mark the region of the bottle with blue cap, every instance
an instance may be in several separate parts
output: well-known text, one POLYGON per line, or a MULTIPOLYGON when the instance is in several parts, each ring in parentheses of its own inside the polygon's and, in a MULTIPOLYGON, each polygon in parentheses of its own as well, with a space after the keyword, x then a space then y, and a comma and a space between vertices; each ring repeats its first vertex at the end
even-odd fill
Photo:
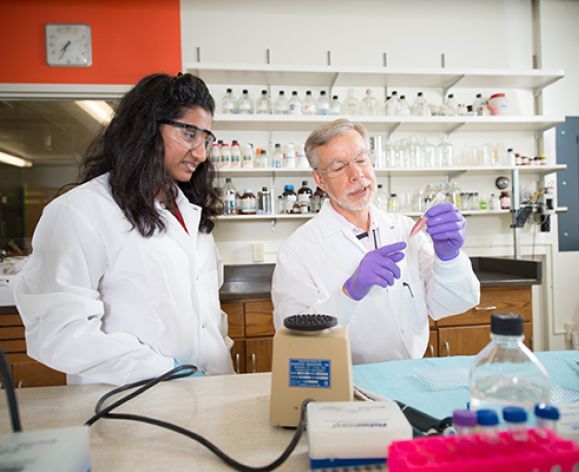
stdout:
POLYGON ((549 429, 555 433, 557 429, 557 423, 560 418, 560 413, 558 408, 554 406, 544 403, 535 405, 534 413, 536 418, 537 426, 541 428, 545 428, 549 429))
POLYGON ((470 368, 469 377, 470 404, 472 409, 492 408, 499 412, 506 406, 517 406, 522 407, 532 414, 535 404, 549 401, 551 384, 550 379, 545 369, 537 358, 523 343, 523 321, 521 316, 516 314, 494 314, 491 318, 491 341, 476 357, 470 368))
POLYGON ((527 432, 526 432, 528 416, 526 411, 524 408, 515 406, 510 406, 503 409, 503 418, 506 424, 508 430, 512 431, 512 437, 517 441, 523 441, 527 440, 527 432))
POLYGON ((498 440, 498 429, 499 419, 498 415, 496 411, 492 409, 481 409, 476 411, 477 421, 479 434, 484 435, 489 442, 494 442, 498 440))

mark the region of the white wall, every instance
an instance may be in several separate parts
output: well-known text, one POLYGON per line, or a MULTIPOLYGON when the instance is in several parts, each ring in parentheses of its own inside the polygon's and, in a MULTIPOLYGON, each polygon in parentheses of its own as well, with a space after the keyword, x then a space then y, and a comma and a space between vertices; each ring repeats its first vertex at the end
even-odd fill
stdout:
MULTIPOLYGON (((542 68, 561 68, 565 70, 565 78, 544 91, 544 108, 546 113, 554 113, 569 116, 579 116, 579 62, 576 57, 579 46, 579 3, 575 0, 542 0, 541 5, 541 16, 542 68)), ((566 347, 562 333, 564 321, 575 322, 579 328, 579 293, 577 289, 577 267, 579 267, 579 252, 556 252, 553 263, 554 275, 554 303, 551 329, 551 348, 556 349, 566 347)), ((555 147, 554 133, 550 133, 546 145, 555 147)))
MULTIPOLYGON (((211 63, 264 64, 268 48, 272 64, 326 65, 327 51, 331 51, 332 65, 355 66, 382 66, 385 52, 389 67, 441 67, 441 54, 445 55, 446 67, 530 69, 533 63, 533 24, 531 0, 411 0, 310 1, 218 0, 210 1, 182 0, 182 28, 183 64, 196 62, 198 47, 201 61, 211 63)), ((553 258, 556 248, 556 233, 539 233, 536 227, 527 226, 522 233, 522 254, 545 262, 543 286, 534 290, 535 343, 540 348, 563 347, 560 331, 569 311, 577 312, 577 300, 553 289, 554 277, 564 264, 553 258), (566 311, 553 317, 556 306, 566 311)), ((578 36, 579 3, 568 0, 543 0, 543 68, 564 69, 574 77, 579 66, 574 62, 578 36)), ((251 260, 251 240, 264 240, 267 259, 273 261, 278 247, 300 223, 280 222, 273 228, 270 223, 241 223, 219 222, 215 234, 227 261, 243 262, 251 260)), ((513 254, 510 222, 507 216, 469 217, 469 233, 465 249, 470 255, 509 256, 513 254)), ((456 133, 450 138, 458 154, 465 145, 501 142, 531 155, 537 152, 531 133, 456 133)), ((549 113, 568 113, 573 102, 575 111, 579 111, 579 96, 567 84, 579 82, 566 79, 545 93, 545 111, 549 113), (565 104, 555 109, 554 101, 565 104)), ((227 131, 218 133, 224 140, 238 139, 264 145, 280 141, 303 142, 308 133, 264 133, 227 131)), ((457 181, 461 189, 489 194, 494 191, 494 176, 463 176, 457 181)), ((528 93, 508 90, 513 114, 532 113, 532 96, 528 93)), ((429 182, 440 183, 441 177, 419 179, 393 179, 392 185, 399 191, 413 191, 429 182)), ((459 99, 468 104, 478 90, 458 90, 459 99)), ((239 187, 268 185, 259 178, 237 183, 239 187)), ((209 86, 218 103, 227 86, 209 86)), ((547 138, 546 145, 547 156, 555 162, 553 138, 547 138)), ((537 186, 532 177, 523 177, 522 184, 529 187, 537 186)), ((436 143, 441 136, 426 134, 426 138, 436 143)), ((229 83, 239 95, 242 86, 229 83)), ((262 87, 257 86, 249 90, 255 96, 262 87)), ((432 101, 441 99, 430 91, 432 101)), ((310 87, 316 96, 320 88, 310 87)), ((356 96, 361 97, 363 92, 361 87, 356 96)), ((277 188, 285 182, 276 181, 277 188)), ((494 90, 479 90, 488 94, 494 90)))

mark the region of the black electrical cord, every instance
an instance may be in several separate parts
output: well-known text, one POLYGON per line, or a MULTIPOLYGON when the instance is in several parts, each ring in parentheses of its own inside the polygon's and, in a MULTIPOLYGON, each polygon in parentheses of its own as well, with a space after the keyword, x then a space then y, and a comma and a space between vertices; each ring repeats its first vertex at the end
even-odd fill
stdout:
POLYGON ((196 372, 197 368, 191 365, 181 365, 156 378, 137 382, 111 390, 100 398, 95 408, 95 415, 85 422, 85 425, 90 426, 102 418, 136 421, 154 425, 183 435, 198 442, 207 448, 228 465, 241 472, 269 472, 280 466, 286 460, 296 447, 306 428, 306 407, 311 400, 304 400, 301 407, 299 424, 289 444, 279 457, 269 464, 261 467, 248 466, 237 461, 228 455, 211 442, 199 434, 165 421, 139 415, 112 413, 113 410, 161 382, 189 376, 196 372), (106 400, 119 393, 137 387, 142 387, 137 390, 121 398, 104 409, 103 406, 106 400))
POLYGON ((5 386, 7 399, 11 420, 13 432, 19 432, 22 430, 20 420, 17 402, 11 377, 3 350, 0 345, 0 371, 2 382, 5 386))

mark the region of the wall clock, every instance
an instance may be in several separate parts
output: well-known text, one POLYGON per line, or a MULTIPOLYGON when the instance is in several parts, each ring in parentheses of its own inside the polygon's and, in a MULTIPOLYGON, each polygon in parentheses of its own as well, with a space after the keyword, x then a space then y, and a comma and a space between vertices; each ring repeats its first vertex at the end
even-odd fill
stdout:
POLYGON ((46 39, 46 56, 47 64, 51 66, 68 67, 89 67, 92 63, 92 48, 91 27, 84 24, 62 24, 50 23, 45 25, 46 39))

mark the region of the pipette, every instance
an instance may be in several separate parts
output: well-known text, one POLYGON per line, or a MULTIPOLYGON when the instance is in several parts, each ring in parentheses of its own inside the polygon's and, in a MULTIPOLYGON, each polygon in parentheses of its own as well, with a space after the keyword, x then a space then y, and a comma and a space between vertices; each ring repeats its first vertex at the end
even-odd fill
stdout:
POLYGON ((446 200, 446 196, 443 192, 438 192, 429 204, 424 212, 418 219, 413 226, 409 234, 409 239, 413 238, 415 235, 423 229, 427 222, 428 218, 426 214, 428 210, 439 203, 441 203, 446 200))

